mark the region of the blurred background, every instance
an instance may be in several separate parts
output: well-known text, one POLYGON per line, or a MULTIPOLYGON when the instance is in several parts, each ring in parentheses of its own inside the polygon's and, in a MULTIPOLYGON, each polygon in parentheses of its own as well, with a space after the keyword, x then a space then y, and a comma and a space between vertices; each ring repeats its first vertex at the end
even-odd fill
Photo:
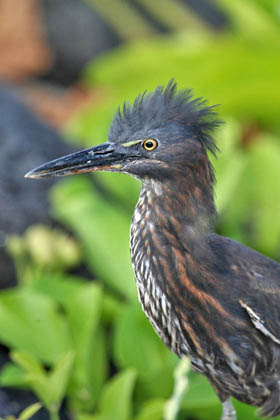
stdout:
MULTIPOLYGON (((129 254, 129 225, 140 187, 138 181, 119 174, 100 174, 72 177, 58 181, 23 179, 24 173, 46 161, 78 149, 105 141, 110 122, 118 106, 126 99, 132 101, 139 92, 152 89, 174 77, 180 88, 192 88, 196 97, 203 96, 212 104, 220 104, 219 111, 225 122, 215 137, 222 154, 213 163, 216 170, 216 202, 220 215, 217 229, 219 233, 237 239, 280 262, 280 0, 272 0, 72 0, 0 0, 0 9, 0 288, 0 417, 26 420, 34 415, 33 419, 122 420, 161 420, 174 389, 174 370, 179 360, 159 341, 138 305, 129 254)), ((180 420, 215 420, 221 416, 221 405, 206 379, 189 371, 187 388, 176 417, 180 420)), ((258 419, 253 408, 235 401, 239 420, 258 419)))

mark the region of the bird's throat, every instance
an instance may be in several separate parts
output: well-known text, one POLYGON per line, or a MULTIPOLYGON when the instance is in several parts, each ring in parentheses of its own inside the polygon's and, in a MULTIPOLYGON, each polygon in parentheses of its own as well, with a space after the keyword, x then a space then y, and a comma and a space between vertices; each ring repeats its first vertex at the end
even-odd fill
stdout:
POLYGON ((179 230, 187 226, 199 233, 206 234, 212 231, 216 223, 217 215, 214 203, 212 181, 200 176, 200 173, 195 173, 190 170, 186 177, 172 178, 162 180, 150 179, 143 180, 142 188, 138 203, 135 210, 135 214, 142 217, 147 223, 151 223, 160 228, 164 228, 168 229, 172 220, 179 230))

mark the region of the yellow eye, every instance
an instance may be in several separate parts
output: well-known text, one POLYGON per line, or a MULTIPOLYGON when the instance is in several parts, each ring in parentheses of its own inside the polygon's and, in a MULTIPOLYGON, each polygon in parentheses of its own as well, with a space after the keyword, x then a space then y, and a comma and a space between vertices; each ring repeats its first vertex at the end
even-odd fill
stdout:
POLYGON ((148 151, 152 151, 156 149, 158 145, 158 142, 154 139, 146 139, 145 141, 144 139, 143 145, 142 143, 144 149, 148 151))

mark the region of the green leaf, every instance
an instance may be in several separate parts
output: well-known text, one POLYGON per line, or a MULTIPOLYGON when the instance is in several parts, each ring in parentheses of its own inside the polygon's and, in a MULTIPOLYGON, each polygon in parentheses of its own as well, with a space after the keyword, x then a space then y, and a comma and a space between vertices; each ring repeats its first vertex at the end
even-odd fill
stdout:
POLYGON ((72 331, 72 337, 76 351, 80 352, 89 347, 93 337, 95 329, 99 322, 102 305, 102 291, 99 285, 95 284, 84 284, 76 294, 69 298, 65 305, 67 311, 67 315, 72 331))
POLYGON ((53 369, 48 376, 48 389, 50 397, 50 401, 51 405, 55 404, 59 407, 65 395, 69 380, 74 359, 74 351, 69 351, 59 359, 53 369))
POLYGON ((182 401, 181 406, 181 410, 195 417, 200 418, 204 420, 212 420, 219 417, 221 413, 221 404, 213 390, 210 384, 204 376, 195 374, 192 372, 190 375, 189 386, 187 391, 182 401))
POLYGON ((38 360, 32 355, 22 351, 17 351, 11 352, 11 357, 14 362, 23 369, 25 381, 28 383, 32 390, 36 393, 38 397, 44 404, 48 408, 50 408, 50 404, 52 403, 48 387, 47 380, 47 374, 38 360))
POLYGON ((92 352, 92 356, 89 362, 88 370, 89 386, 91 390, 90 404, 87 405, 91 407, 95 406, 98 401, 105 382, 107 378, 109 369, 108 350, 107 338, 105 332, 103 328, 99 327, 95 332, 95 336, 94 341, 92 352))
MULTIPOLYGON (((99 115, 103 113, 103 118, 100 124, 109 126, 109 122, 113 115, 112 110, 113 104, 116 110, 118 105, 128 99, 133 100, 138 93, 146 90, 153 89, 160 84, 166 84, 172 74, 181 87, 195 87, 195 95, 208 98, 211 104, 222 104, 220 111, 225 115, 231 115, 242 119, 257 120, 279 127, 277 115, 280 103, 280 89, 278 81, 278 70, 280 63, 280 58, 275 52, 279 46, 278 30, 272 35, 265 29, 260 28, 256 37, 252 31, 249 37, 241 37, 233 33, 222 36, 197 34, 188 36, 163 37, 139 43, 131 44, 104 55, 86 70, 86 81, 95 87, 103 88, 105 93, 102 101, 98 104, 99 115), (110 95, 105 94, 110 91, 110 95)), ((100 131, 98 119, 95 115, 96 105, 87 111, 87 115, 91 114, 91 122, 88 116, 87 133, 92 133, 100 131)), ((78 135, 78 126, 74 133, 78 135)), ((254 29, 254 22, 250 27, 254 29)), ((80 129, 82 124, 78 124, 80 129)))
POLYGON ((77 419, 80 420, 107 420, 109 419, 105 416, 96 414, 97 415, 94 415, 82 412, 77 414, 77 419))
POLYGON ((187 391, 183 399, 182 407, 190 409, 197 408, 207 407, 214 406, 212 407, 219 405, 219 400, 210 384, 204 376, 191 372, 189 376, 190 380, 189 381, 189 386, 187 391))
POLYGON ((141 409, 140 413, 135 417, 135 420, 162 420, 166 401, 162 399, 155 399, 146 402, 141 409))
POLYGON ((39 359, 50 364, 54 363, 70 346, 69 334, 65 320, 62 314, 60 314, 57 307, 52 300, 47 297, 29 290, 19 289, 0 292, 0 341, 5 345, 16 349, 20 349, 29 353, 39 359))
MULTIPOLYGON (((72 338, 76 356, 74 365, 72 390, 84 408, 91 408, 94 403, 94 393, 96 390, 92 385, 91 377, 98 373, 92 371, 92 361, 96 356, 95 352, 98 347, 96 332, 98 324, 100 319, 102 307, 102 292, 100 287, 96 284, 84 284, 76 294, 69 298, 65 305, 71 331, 72 338)), ((103 363, 103 368, 105 369, 104 364, 105 360, 100 358, 99 361, 103 363)))
POLYGON ((76 357, 71 377, 71 382, 69 390, 69 395, 72 400, 72 404, 77 409, 81 409, 85 410, 90 409, 95 405, 107 376, 108 363, 106 345, 104 331, 100 324, 101 320, 101 316, 109 322, 108 318, 116 317, 120 310, 120 305, 118 301, 111 296, 103 296, 100 286, 95 283, 91 284, 79 278, 58 273, 52 276, 43 272, 39 272, 29 287, 37 291, 50 296, 62 304, 65 309, 76 357))
MULTIPOLYGON (((59 359, 53 369, 49 372, 42 370, 40 373, 37 369, 33 369, 32 365, 24 363, 26 376, 26 380, 28 380, 30 386, 49 411, 53 412, 57 412, 66 393, 66 388, 68 384, 74 357, 74 352, 69 351, 59 359)), ((18 351, 16 359, 19 363, 22 363, 22 355, 18 351)))
POLYGON ((229 118, 225 122, 218 131, 216 137, 217 145, 221 152, 216 159, 210 156, 213 165, 215 170, 215 174, 217 182, 215 186, 215 201, 218 212, 221 213, 231 204, 231 199, 236 190, 237 190, 247 162, 247 157, 245 153, 238 148, 241 136, 241 128, 237 121, 229 118))
POLYGON ((28 287, 36 292, 41 294, 50 298, 59 304, 65 306, 69 299, 76 295, 87 283, 86 279, 82 278, 83 277, 74 276, 59 272, 49 272, 46 270, 36 270, 33 275, 32 281, 28 285, 28 287))
MULTIPOLYGON (((279 39, 279 21, 272 19, 272 16, 276 17, 277 12, 276 5, 274 5, 274 13, 269 14, 261 4, 261 1, 249 0, 245 2, 241 0, 230 1, 224 0, 217 0, 219 5, 227 12, 228 12, 231 18, 233 27, 239 36, 243 36, 249 39, 259 39, 263 38, 265 43, 277 43, 279 39)), ((267 5, 270 3, 272 7, 273 0, 269 1, 264 1, 267 5)))
POLYGON ((39 403, 35 403, 26 408, 22 411, 18 418, 18 420, 28 420, 39 411, 42 407, 43 406, 39 403))
POLYGON ((279 216, 280 212, 279 187, 280 171, 280 144, 276 139, 266 136, 256 142, 250 150, 247 172, 247 178, 251 185, 251 191, 249 192, 247 187, 248 194, 251 194, 252 203, 255 208, 256 222, 255 224, 256 234, 255 238, 257 247, 267 253, 271 254, 279 246, 280 228, 280 220, 279 216))
POLYGON ((32 355, 22 351, 13 351, 10 356, 14 362, 23 369, 25 376, 25 380, 30 386, 44 404, 49 410, 58 410, 63 398, 65 395, 74 358, 74 353, 70 351, 66 353, 60 358, 57 361, 51 372, 46 372, 38 360, 32 355))
POLYGON ((127 174, 111 173, 97 173, 96 175, 102 186, 111 194, 113 198, 117 198, 123 205, 127 212, 127 216, 131 219, 136 203, 137 203, 141 186, 140 182, 134 178, 127 176, 127 174))
MULTIPOLYGON (((191 372, 189 375, 189 388, 183 399, 181 406, 181 411, 186 415, 190 415, 195 418, 206 420, 212 420, 218 418, 220 418, 222 410, 222 406, 211 385, 204 376, 191 372)), ((253 420, 262 419, 256 415, 256 408, 242 403, 238 401, 234 400, 234 405, 237 411, 237 417, 240 419, 253 420)))
POLYGON ((232 197, 239 187, 241 180, 243 174, 246 166, 247 160, 245 154, 239 151, 234 151, 230 157, 224 156, 220 159, 218 164, 215 165, 215 170, 217 182, 215 189, 215 194, 217 210, 222 213, 232 202, 232 197))
POLYGON ((13 363, 8 363, 4 365, 5 366, 1 369, 0 376, 0 386, 7 387, 28 387, 28 382, 26 379, 24 371, 13 363))
POLYGON ((106 325, 111 324, 111 322, 116 320, 121 313, 125 305, 126 304, 122 302, 111 294, 106 293, 105 295, 104 293, 103 305, 102 318, 101 316, 102 322, 102 323, 106 325))
MULTIPOLYGON (((36 271, 33 276, 32 282, 28 285, 31 289, 44 295, 46 295, 53 299, 58 303, 65 306, 69 300, 83 289, 88 283, 84 278, 57 272, 59 273, 49 273, 45 271, 36 271)), ((103 293, 103 301, 101 317, 102 323, 109 324, 121 313, 124 304, 116 297, 112 294, 107 293, 103 293)))
POLYGON ((15 350, 11 352, 10 356, 13 361, 25 371, 40 375, 44 375, 45 371, 41 364, 35 357, 28 353, 23 351, 15 351, 15 350))
POLYGON ((103 393, 101 397, 99 406, 101 415, 108 420, 130 420, 132 413, 132 394, 134 387, 137 374, 134 369, 130 369, 116 375, 108 382, 104 388, 103 393))
POLYGON ((109 285, 130 299, 136 300, 136 289, 129 254, 129 234, 130 220, 120 209, 107 202, 97 191, 93 189, 89 179, 82 177, 78 177, 70 181, 64 181, 57 185, 52 191, 52 201, 56 217, 64 223, 67 223, 75 231, 82 241, 84 247, 86 259, 92 271, 96 274, 109 285), (67 201, 67 206, 63 205, 67 201))
MULTIPOLYGON (((237 412, 237 417, 242 420, 242 419, 255 420, 263 420, 264 418, 257 415, 258 412, 256 407, 253 407, 236 400, 233 400, 234 406, 237 412)), ((280 416, 276 416, 278 417, 273 417, 273 420, 280 420, 280 416)))
POLYGON ((113 340, 113 354, 115 362, 119 368, 127 368, 134 367, 139 373, 139 386, 146 397, 167 397, 172 393, 173 379, 173 370, 176 364, 177 358, 164 345, 154 331, 142 311, 139 304, 138 304, 124 309, 116 325, 113 340), (156 388, 153 384, 157 383, 156 388))
POLYGON ((280 212, 280 203, 278 197, 280 170, 280 151, 279 142, 273 136, 262 136, 252 144, 248 151, 246 158, 246 165, 239 180, 238 187, 232 193, 231 201, 234 205, 228 205, 223 215, 222 225, 225 234, 256 248, 262 252, 271 256, 276 256, 279 242, 280 230, 280 220, 278 216, 280 212))

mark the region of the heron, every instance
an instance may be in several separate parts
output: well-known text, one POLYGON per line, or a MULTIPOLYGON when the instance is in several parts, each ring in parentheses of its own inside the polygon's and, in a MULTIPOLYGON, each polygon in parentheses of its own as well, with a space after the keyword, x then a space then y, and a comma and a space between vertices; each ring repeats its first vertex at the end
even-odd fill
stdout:
POLYGON ((217 215, 214 199, 215 173, 208 154, 217 155, 218 149, 213 135, 220 122, 215 108, 200 98, 194 99, 190 89, 178 90, 176 81, 172 80, 165 86, 159 86, 152 92, 138 95, 132 104, 126 102, 117 112, 110 126, 107 142, 54 160, 44 164, 26 174, 27 178, 39 178, 49 176, 61 176, 99 171, 125 172, 141 181, 142 187, 131 223, 130 244, 131 256, 139 298, 144 312, 162 341, 180 358, 188 356, 193 369, 207 377, 222 403, 222 420, 236 420, 236 413, 230 397, 260 408, 263 416, 277 416, 280 411, 280 264, 250 248, 232 239, 218 235, 215 231, 217 215))

